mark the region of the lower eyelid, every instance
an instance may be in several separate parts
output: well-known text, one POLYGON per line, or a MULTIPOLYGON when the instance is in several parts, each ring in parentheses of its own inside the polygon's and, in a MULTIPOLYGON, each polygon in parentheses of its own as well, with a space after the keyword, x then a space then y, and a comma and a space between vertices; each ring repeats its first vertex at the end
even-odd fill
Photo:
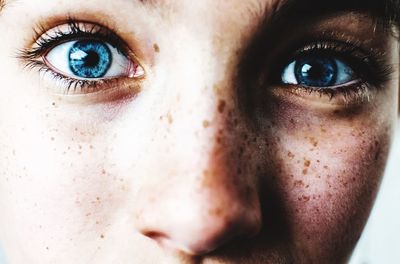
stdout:
POLYGON ((286 100, 305 106, 315 107, 328 109, 359 106, 373 101, 378 89, 372 87, 367 83, 360 80, 356 80, 344 86, 340 86, 332 88, 328 88, 304 87, 300 85, 294 85, 290 84, 281 86, 272 87, 271 91, 271 95, 286 100))

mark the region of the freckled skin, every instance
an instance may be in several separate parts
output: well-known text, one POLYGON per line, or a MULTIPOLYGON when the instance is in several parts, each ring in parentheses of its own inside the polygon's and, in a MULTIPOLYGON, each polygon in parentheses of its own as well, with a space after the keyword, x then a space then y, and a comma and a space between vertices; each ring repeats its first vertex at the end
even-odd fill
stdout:
MULTIPOLYGON (((254 69, 246 62, 256 60, 250 51, 255 31, 264 9, 267 15, 275 1, 161 1, 157 8, 150 9, 118 1, 35 1, 31 0, 22 8, 11 9, 0 16, 0 31, 6 38, 0 44, 0 87, 7 96, 0 97, 0 243, 11 263, 325 263, 345 263, 361 234, 379 187, 393 133, 398 106, 398 73, 367 101, 360 104, 343 104, 340 99, 329 101, 326 97, 306 95, 288 91, 267 82, 265 87, 256 80, 248 81, 240 69, 254 69), (121 85, 121 91, 76 97, 54 94, 55 82, 50 80, 40 80, 37 72, 24 71, 18 61, 10 54, 30 37, 37 16, 53 15, 62 17, 77 9, 83 10, 82 20, 98 22, 111 18, 121 36, 133 50, 146 68, 146 79, 138 85, 121 85), (14 26, 16 17, 25 17, 17 30, 14 26)), ((334 25, 349 35, 360 37, 372 36, 370 19, 343 14, 313 29, 319 33, 329 31, 334 25)), ((385 35, 377 35, 367 42, 386 53, 392 65, 396 65, 399 53, 394 39, 385 35)), ((272 69, 276 63, 270 62, 264 70, 272 69)))

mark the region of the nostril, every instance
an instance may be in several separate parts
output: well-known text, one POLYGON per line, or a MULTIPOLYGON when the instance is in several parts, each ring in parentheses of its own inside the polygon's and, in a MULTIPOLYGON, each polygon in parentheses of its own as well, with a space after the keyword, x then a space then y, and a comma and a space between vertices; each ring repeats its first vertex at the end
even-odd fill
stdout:
POLYGON ((143 235, 149 238, 155 242, 162 248, 172 251, 181 251, 182 249, 177 248, 171 240, 170 237, 165 234, 161 232, 153 231, 145 231, 141 233, 143 234, 143 235))
POLYGON ((146 236, 152 239, 157 240, 161 237, 162 237, 166 236, 160 232, 150 231, 145 231, 143 232, 142 232, 144 236, 146 236))
POLYGON ((164 244, 166 242, 164 241, 170 239, 164 234, 160 232, 152 231, 145 231, 141 233, 143 234, 143 235, 155 241, 160 244, 164 244))

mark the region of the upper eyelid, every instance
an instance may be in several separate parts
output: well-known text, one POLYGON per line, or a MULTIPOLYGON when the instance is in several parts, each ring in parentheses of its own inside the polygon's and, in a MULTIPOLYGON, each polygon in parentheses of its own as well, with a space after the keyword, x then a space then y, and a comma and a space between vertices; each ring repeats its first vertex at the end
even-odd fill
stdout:
POLYGON ((95 24, 97 23, 78 21, 72 21, 68 20, 66 23, 55 26, 47 30, 40 26, 40 30, 36 29, 35 31, 37 36, 32 46, 26 49, 24 49, 22 53, 30 54, 31 57, 35 56, 40 57, 49 49, 61 43, 82 37, 93 38, 98 38, 108 42, 127 56, 131 55, 126 43, 111 30, 101 25, 95 24), (61 27, 67 27, 64 29, 61 27))

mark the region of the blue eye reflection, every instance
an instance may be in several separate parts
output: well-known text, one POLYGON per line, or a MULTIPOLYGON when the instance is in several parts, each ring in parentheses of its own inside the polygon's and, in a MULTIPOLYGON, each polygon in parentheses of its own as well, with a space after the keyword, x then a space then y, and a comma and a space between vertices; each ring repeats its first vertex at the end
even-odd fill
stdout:
POLYGON ((290 84, 301 85, 311 87, 329 87, 336 86, 348 83, 356 79, 355 73, 351 67, 341 60, 339 59, 321 55, 321 56, 309 54, 311 55, 305 55, 291 62, 284 70, 281 76, 282 82, 286 84, 290 84))
POLYGON ((112 54, 110 50, 106 44, 98 41, 92 40, 81 40, 83 41, 78 41, 73 44, 69 51, 68 60, 69 58, 69 67, 72 73, 79 77, 84 78, 101 78, 106 74, 110 67, 112 60, 112 54))

